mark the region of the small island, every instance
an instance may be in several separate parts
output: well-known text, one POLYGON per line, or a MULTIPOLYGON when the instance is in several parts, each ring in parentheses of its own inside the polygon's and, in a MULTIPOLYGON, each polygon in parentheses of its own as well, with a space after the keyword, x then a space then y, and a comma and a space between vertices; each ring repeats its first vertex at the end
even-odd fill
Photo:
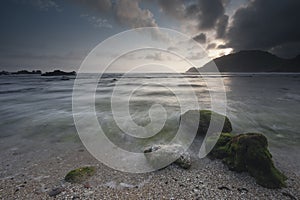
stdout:
POLYGON ((25 70, 21 70, 19 71, 10 73, 13 74, 42 74, 42 71, 40 70, 34 70, 30 72, 31 71, 25 70))
POLYGON ((55 70, 52 72, 46 72, 40 75, 43 76, 76 76, 76 72, 74 71, 70 72, 66 72, 59 70, 55 70))
POLYGON ((42 71, 40 70, 34 70, 30 71, 26 70, 22 70, 15 72, 2 71, 1 70, 0 75, 25 75, 36 74, 41 75, 42 73, 42 71))

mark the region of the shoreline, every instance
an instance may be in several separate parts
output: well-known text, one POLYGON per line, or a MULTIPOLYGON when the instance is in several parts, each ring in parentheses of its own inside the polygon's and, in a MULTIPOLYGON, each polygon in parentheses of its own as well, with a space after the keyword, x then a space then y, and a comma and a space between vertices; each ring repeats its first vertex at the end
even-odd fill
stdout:
POLYGON ((212 160, 205 158, 200 160, 193 157, 191 169, 186 170, 173 165, 157 171, 143 174, 133 174, 120 172, 109 168, 93 158, 84 148, 81 144, 70 143, 67 148, 65 143, 55 143, 52 147, 39 144, 45 147, 42 152, 38 147, 35 152, 22 153, 20 150, 12 149, 1 153, 1 158, 7 158, 1 160, 0 191, 0 199, 54 199, 81 199, 100 198, 113 199, 117 198, 126 199, 142 199, 146 198, 151 199, 205 199, 209 198, 224 199, 287 199, 300 199, 300 177, 293 172, 283 169, 283 163, 274 156, 275 165, 288 177, 286 188, 278 189, 269 189, 259 186, 251 176, 246 173, 239 173, 231 171, 219 160, 212 160), (68 183, 63 180, 65 175, 71 170, 83 166, 95 166, 97 170, 95 175, 85 182, 81 184, 74 184, 68 183), (19 162, 19 166, 14 164, 19 162))

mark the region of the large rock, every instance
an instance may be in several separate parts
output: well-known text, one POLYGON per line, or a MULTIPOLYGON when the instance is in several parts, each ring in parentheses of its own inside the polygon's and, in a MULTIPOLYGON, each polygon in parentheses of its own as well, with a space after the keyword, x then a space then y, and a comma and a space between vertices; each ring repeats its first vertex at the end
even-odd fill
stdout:
POLYGON ((225 116, 209 110, 190 110, 181 115, 180 119, 185 119, 184 122, 186 127, 191 127, 196 125, 194 124, 198 124, 197 135, 198 136, 205 136, 207 132, 210 125, 211 123, 211 127, 210 131, 213 133, 220 132, 226 132, 230 133, 232 130, 232 126, 230 120, 225 116))
POLYGON ((287 179, 274 165, 272 160, 272 156, 268 149, 268 144, 267 139, 264 135, 257 133, 250 133, 237 135, 235 136, 229 133, 222 133, 218 141, 209 155, 211 158, 215 158, 222 159, 223 161, 229 168, 231 170, 239 172, 249 172, 249 174, 255 178, 257 183, 264 187, 269 188, 280 188, 285 186, 285 180, 287 179))
POLYGON ((172 160, 174 164, 175 164, 185 169, 187 169, 191 167, 191 157, 189 153, 185 151, 183 147, 181 145, 177 144, 174 144, 170 145, 154 145, 150 147, 148 147, 144 150, 145 156, 149 163, 155 168, 160 169, 163 162, 164 163, 168 163, 170 160, 170 165, 172 160))

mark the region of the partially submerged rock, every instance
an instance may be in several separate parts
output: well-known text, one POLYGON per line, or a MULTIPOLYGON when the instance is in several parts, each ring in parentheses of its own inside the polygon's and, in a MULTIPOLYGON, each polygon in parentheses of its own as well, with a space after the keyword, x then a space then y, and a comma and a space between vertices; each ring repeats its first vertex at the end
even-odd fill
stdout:
POLYGON ((147 147, 144 151, 146 158, 153 167, 160 169, 162 164, 163 163, 167 163, 173 161, 173 163, 185 169, 189 169, 191 166, 191 157, 189 153, 185 151, 183 147, 181 145, 177 144, 174 144, 170 145, 154 145, 150 147, 147 147))
POLYGON ((197 136, 205 136, 207 132, 209 127, 210 127, 210 131, 213 133, 220 132, 226 132, 230 133, 232 130, 232 126, 230 120, 225 116, 209 110, 190 110, 181 115, 181 119, 185 118, 184 123, 186 123, 186 127, 192 126, 196 126, 194 125, 198 123, 197 136))
POLYGON ((6 71, 2 71, 1 70, 0 75, 9 75, 10 73, 6 71))
POLYGON ((96 171, 96 168, 92 166, 87 166, 89 167, 83 167, 75 169, 69 172, 65 177, 65 181, 72 183, 80 183, 86 180, 90 177, 94 175, 96 171))
POLYGON ((280 188, 285 186, 285 180, 288 178, 277 169, 276 169, 272 160, 272 156, 268 149, 268 144, 267 139, 264 135, 257 133, 250 133, 237 135, 235 136, 229 133, 222 133, 218 141, 209 155, 211 158, 215 158, 222 159, 223 161, 229 168, 231 170, 239 172, 249 172, 249 174, 255 178, 257 183, 262 186, 268 188, 280 188))
POLYGON ((61 80, 69 80, 71 79, 67 76, 62 76, 61 80))

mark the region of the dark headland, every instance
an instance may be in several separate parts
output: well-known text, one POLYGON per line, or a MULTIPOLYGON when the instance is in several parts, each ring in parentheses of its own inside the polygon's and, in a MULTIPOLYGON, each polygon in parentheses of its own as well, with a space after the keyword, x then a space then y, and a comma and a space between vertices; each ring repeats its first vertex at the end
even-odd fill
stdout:
POLYGON ((214 62, 220 72, 300 72, 300 54, 294 58, 289 59, 281 58, 268 52, 257 50, 248 50, 246 51, 242 51, 219 57, 207 63, 203 66, 197 69, 194 67, 189 69, 186 73, 194 73, 199 71, 202 72, 211 72, 211 66, 214 62))

